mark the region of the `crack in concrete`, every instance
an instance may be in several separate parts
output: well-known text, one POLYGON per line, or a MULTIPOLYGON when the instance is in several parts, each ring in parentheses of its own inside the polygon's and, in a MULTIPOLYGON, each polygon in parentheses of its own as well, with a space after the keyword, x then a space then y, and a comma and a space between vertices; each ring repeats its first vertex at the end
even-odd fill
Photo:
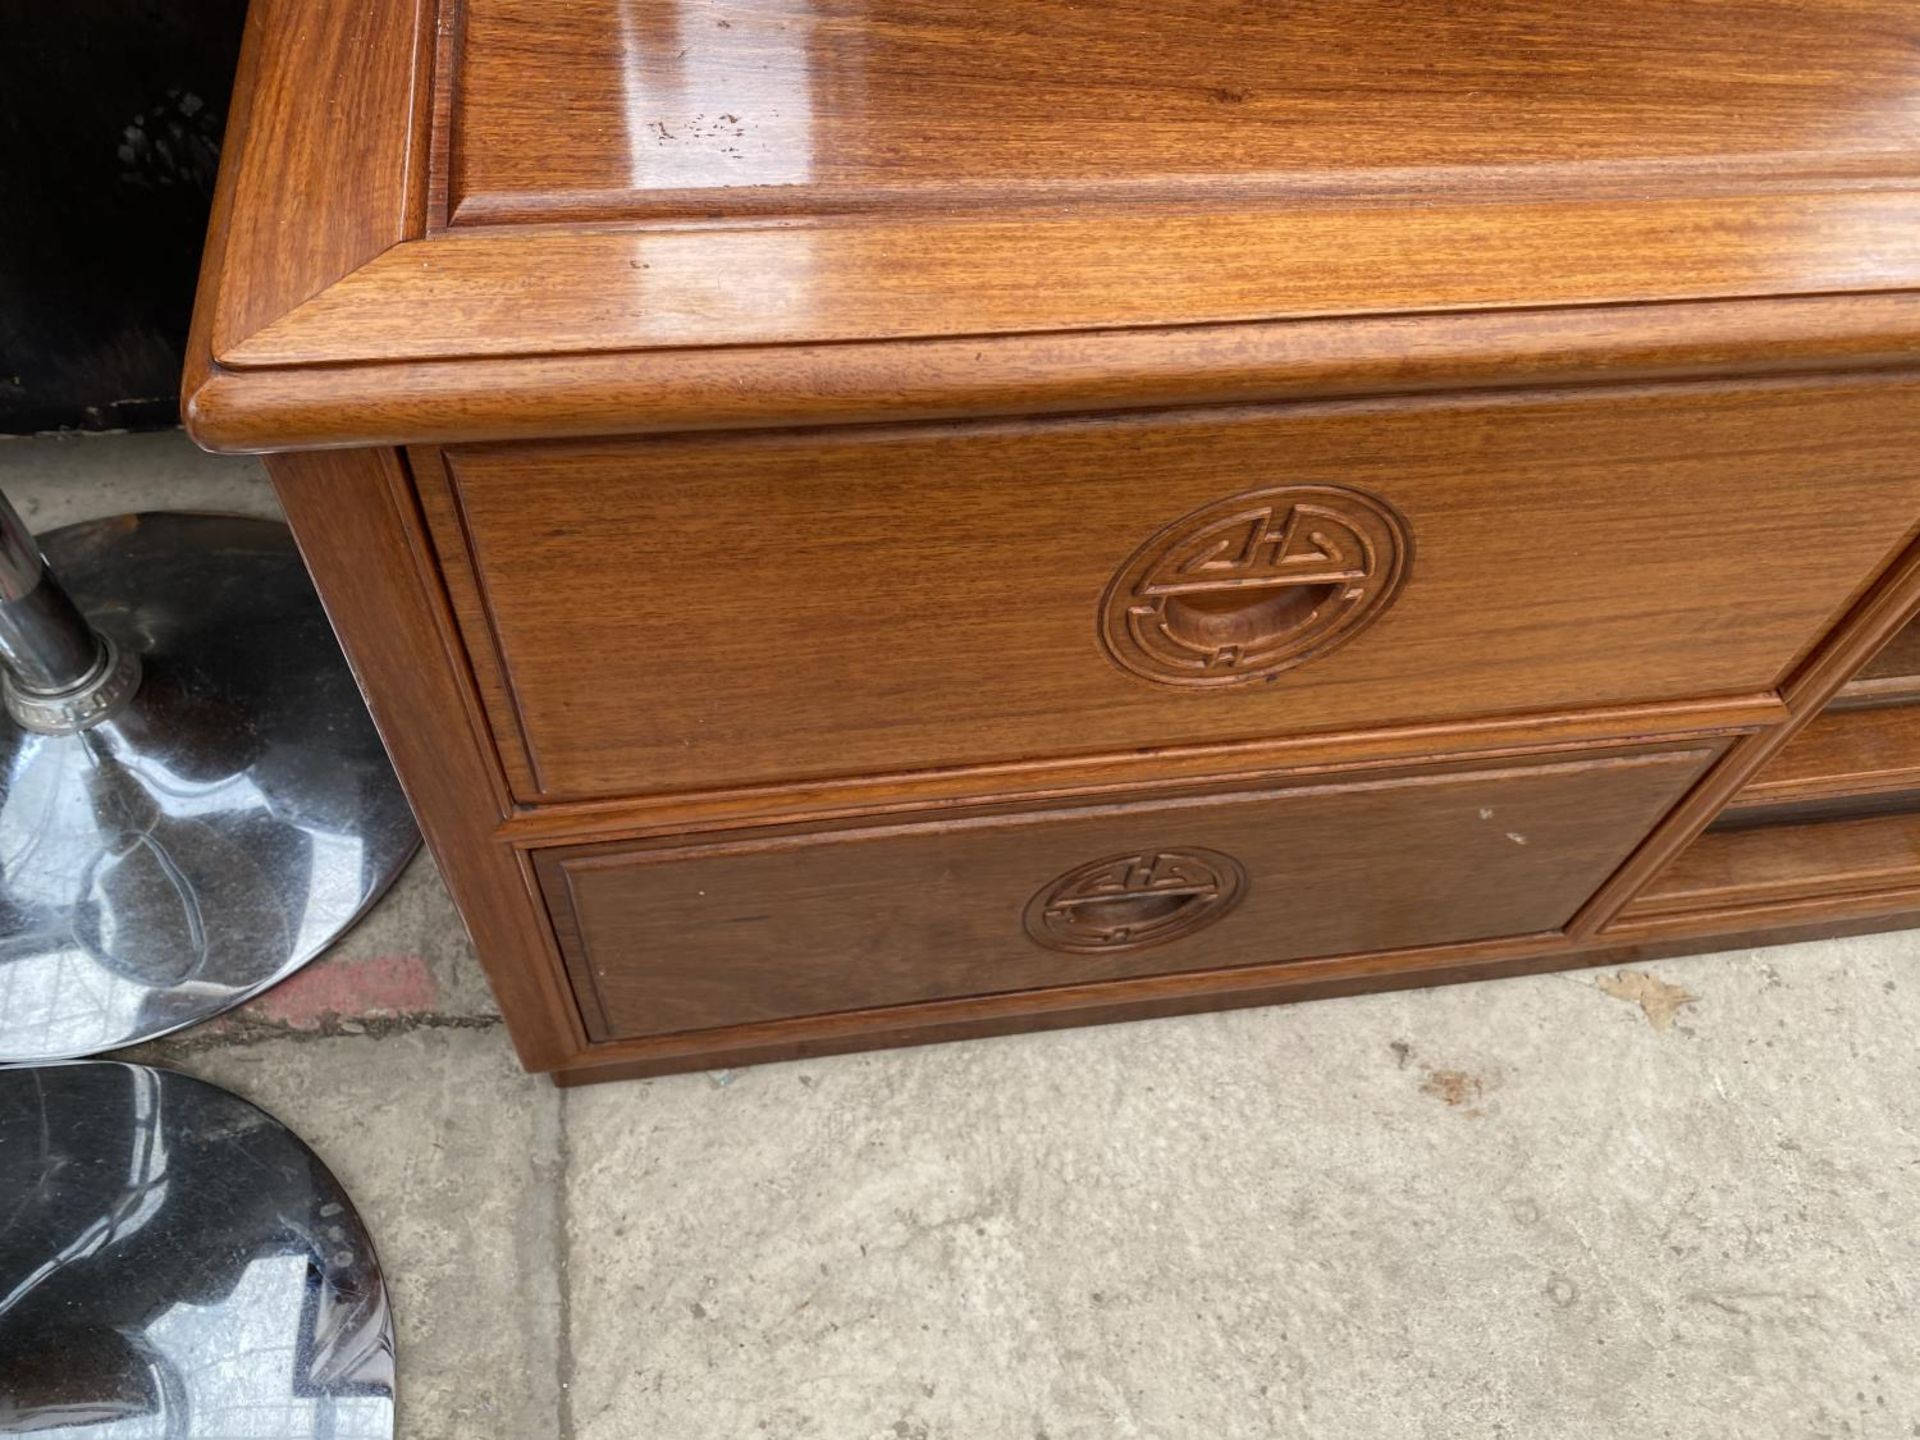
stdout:
POLYGON ((571 1267, 570 1182, 572 1160, 569 1121, 569 1089, 561 1088, 559 1092, 555 1180, 555 1250, 559 1272, 556 1356, 558 1383, 556 1426, 558 1440, 574 1440, 576 1423, 572 1388, 576 1374, 571 1335, 572 1284, 571 1267))
POLYGON ((243 1048, 275 1041, 307 1042, 345 1038, 384 1039, 421 1030, 452 1029, 489 1030, 503 1024, 499 1016, 462 1016, 423 1014, 374 1017, 330 1017, 318 1025, 298 1027, 242 1014, 230 1014, 222 1025, 213 1028, 199 1027, 137 1047, 140 1051, 160 1056, 185 1057, 220 1049, 243 1048))

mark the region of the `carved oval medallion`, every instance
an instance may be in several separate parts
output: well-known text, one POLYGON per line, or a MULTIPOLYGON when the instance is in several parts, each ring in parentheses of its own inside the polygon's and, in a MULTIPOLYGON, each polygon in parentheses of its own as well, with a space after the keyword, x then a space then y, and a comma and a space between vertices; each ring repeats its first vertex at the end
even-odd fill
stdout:
POLYGON ((1412 542, 1405 520, 1384 500, 1351 488, 1327 485, 1293 485, 1253 491, 1204 506, 1168 526, 1139 548, 1111 581, 1102 600, 1099 627, 1103 649, 1119 667, 1152 682, 1184 686, 1224 686, 1267 678, 1328 652, 1349 640, 1390 607, 1410 566, 1412 542))
POLYGON ((1076 867, 1037 892, 1025 907, 1024 924, 1029 936, 1042 946, 1073 953, 1103 953, 1140 949, 1185 936, 1224 917, 1240 902, 1249 887, 1244 869, 1230 856, 1211 850, 1190 847, 1149 850, 1108 857, 1076 867))

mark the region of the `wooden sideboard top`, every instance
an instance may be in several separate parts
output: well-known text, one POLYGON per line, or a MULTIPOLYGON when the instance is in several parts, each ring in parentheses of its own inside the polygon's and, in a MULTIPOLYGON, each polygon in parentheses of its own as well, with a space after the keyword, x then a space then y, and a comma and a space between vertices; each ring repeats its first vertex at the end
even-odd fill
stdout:
POLYGON ((1500 191, 1745 184, 1791 176, 1877 180, 1917 162, 1920 25, 1910 1, 1495 0, 1469 5, 1418 0, 655 0, 464 0, 455 34, 447 208, 452 223, 886 213, 1135 210, 1175 201, 1423 199, 1444 203, 1500 191))
POLYGON ((1897 364, 1920 354, 1920 18, 1908 0, 1536 0, 1248 3, 1237 0, 254 0, 186 379, 186 419, 203 444, 248 449, 1005 413, 1507 383, 1897 364))

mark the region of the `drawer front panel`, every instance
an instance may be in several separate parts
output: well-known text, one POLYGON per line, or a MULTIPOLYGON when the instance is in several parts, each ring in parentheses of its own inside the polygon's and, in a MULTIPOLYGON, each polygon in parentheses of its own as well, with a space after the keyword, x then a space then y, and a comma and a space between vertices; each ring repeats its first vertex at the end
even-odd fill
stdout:
POLYGON ((527 746, 527 798, 580 798, 910 770, 1764 691, 1804 654, 1920 520, 1920 388, 1879 380, 1275 408, 1107 419, 690 437, 449 451, 450 503, 435 502, 442 549, 470 548, 474 580, 462 617, 477 653, 502 743, 527 746))
POLYGON ((1432 773, 992 818, 655 846, 601 846, 541 853, 538 868, 589 1023, 602 1039, 646 1036, 932 1000, 1539 932, 1560 927, 1703 771, 1712 749, 1531 762, 1495 770, 1432 773))

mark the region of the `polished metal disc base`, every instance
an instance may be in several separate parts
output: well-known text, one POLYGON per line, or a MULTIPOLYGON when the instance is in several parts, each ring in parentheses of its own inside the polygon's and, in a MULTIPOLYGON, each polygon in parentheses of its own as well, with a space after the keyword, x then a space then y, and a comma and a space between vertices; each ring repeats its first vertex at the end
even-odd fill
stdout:
POLYGON ((125 516, 53 530, 38 543, 89 622, 139 661, 142 680, 131 701, 112 718, 74 735, 35 734, 0 716, 0 1061, 79 1057, 138 1042, 213 1016, 278 981, 321 952, 371 905, 404 867, 419 839, 404 797, 285 525, 243 518, 163 513, 125 516))
POLYGON ((113 1061, 0 1069, 0 1435, 68 1440, 390 1440, 393 1428, 393 1337, 386 1291, 370 1241, 345 1192, 312 1152, 284 1126, 235 1095, 191 1077, 113 1061))

